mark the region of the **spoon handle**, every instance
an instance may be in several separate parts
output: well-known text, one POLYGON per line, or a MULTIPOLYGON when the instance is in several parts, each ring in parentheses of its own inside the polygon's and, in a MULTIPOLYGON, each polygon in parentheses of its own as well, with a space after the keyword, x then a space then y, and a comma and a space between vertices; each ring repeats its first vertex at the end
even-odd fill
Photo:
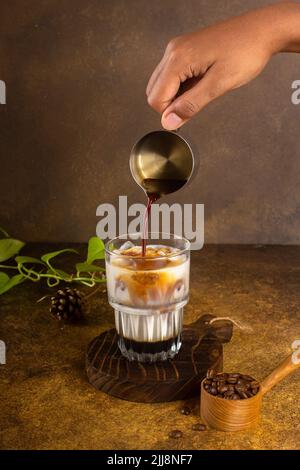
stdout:
POLYGON ((296 340, 293 344, 295 344, 295 351, 291 354, 280 364, 278 366, 273 372, 262 381, 261 386, 262 395, 264 395, 273 387, 288 375, 295 371, 296 369, 300 367, 300 341, 296 340))

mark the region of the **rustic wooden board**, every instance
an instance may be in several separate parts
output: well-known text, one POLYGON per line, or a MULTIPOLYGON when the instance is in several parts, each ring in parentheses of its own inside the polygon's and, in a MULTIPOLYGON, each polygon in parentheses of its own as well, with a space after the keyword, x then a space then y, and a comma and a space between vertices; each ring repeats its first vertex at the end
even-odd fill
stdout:
POLYGON ((230 341, 232 334, 232 322, 225 320, 220 320, 209 323, 214 317, 208 314, 198 319, 195 323, 185 326, 182 333, 182 346, 179 353, 174 359, 153 364, 130 362, 120 354, 117 342, 118 337, 115 329, 108 330, 94 339, 88 347, 86 358, 86 370, 89 381, 95 388, 118 398, 138 402, 164 402, 182 399, 199 394, 199 384, 210 367, 219 372, 223 368, 223 343, 230 341))

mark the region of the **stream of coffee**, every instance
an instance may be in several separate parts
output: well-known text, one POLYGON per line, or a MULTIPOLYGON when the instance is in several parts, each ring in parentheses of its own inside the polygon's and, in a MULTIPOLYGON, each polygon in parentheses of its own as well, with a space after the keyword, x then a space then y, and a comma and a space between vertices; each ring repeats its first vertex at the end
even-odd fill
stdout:
POLYGON ((180 180, 176 179, 157 179, 147 178, 142 181, 142 185, 146 192, 147 196, 147 204, 144 216, 143 226, 142 243, 142 256, 146 256, 146 243, 148 232, 148 226, 151 215, 151 210, 152 204, 158 200, 162 195, 177 191, 179 189, 187 182, 183 179, 180 180))
POLYGON ((146 241, 148 233, 148 225, 151 214, 151 209, 152 205, 159 197, 159 196, 155 194, 149 195, 148 193, 147 198, 147 204, 144 216, 143 226, 142 245, 142 256, 144 257, 146 254, 146 241))

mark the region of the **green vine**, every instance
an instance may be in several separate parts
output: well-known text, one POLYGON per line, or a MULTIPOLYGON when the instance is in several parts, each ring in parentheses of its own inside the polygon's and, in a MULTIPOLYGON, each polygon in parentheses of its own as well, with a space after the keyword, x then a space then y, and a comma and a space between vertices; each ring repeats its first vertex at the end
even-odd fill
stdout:
POLYGON ((104 244, 102 240, 97 237, 91 237, 88 242, 88 247, 86 260, 76 264, 74 272, 70 274, 53 266, 52 260, 63 253, 74 253, 79 254, 76 250, 69 248, 47 253, 39 258, 35 258, 30 256, 20 256, 19 253, 25 245, 24 242, 10 237, 6 231, 0 228, 0 232, 5 236, 0 241, 0 263, 14 259, 15 264, 0 264, 0 295, 6 292, 17 285, 27 280, 34 282, 38 282, 46 278, 48 287, 55 287, 62 281, 69 283, 76 282, 92 287, 99 283, 105 282, 105 268, 94 263, 96 261, 104 259, 104 244), (16 271, 16 274, 10 276, 2 270, 16 271))

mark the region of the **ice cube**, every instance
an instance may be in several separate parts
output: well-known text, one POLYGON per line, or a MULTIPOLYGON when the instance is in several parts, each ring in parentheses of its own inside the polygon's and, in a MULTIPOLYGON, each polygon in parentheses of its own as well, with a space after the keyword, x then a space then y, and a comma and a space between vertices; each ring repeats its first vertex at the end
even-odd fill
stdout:
POLYGON ((158 256, 166 256, 166 254, 167 254, 165 250, 161 249, 162 250, 158 250, 157 253, 158 256))
POLYGON ((131 248, 135 247, 134 243, 133 243, 130 241, 126 241, 119 249, 119 251, 127 250, 131 248))

